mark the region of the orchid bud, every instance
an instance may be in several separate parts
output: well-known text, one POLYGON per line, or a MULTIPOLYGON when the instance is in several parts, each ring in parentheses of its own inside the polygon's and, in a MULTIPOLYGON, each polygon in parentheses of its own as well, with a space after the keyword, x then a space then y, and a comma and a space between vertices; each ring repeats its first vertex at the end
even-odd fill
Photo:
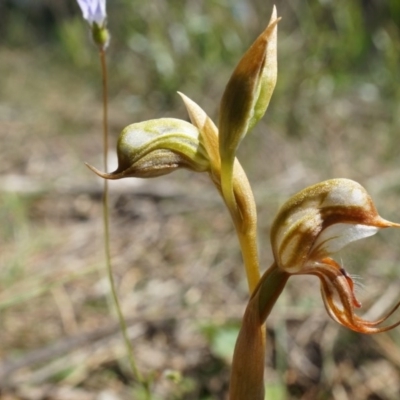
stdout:
POLYGON ((277 77, 277 24, 279 20, 276 16, 276 8, 274 7, 270 22, 267 28, 256 40, 244 55, 234 71, 225 89, 220 105, 219 128, 219 145, 222 160, 232 160, 241 141, 247 133, 263 116, 267 108, 275 86, 277 77))
POLYGON ((197 172, 209 171, 209 163, 207 155, 199 140, 199 131, 191 124, 185 121, 169 118, 163 118, 132 124, 125 128, 120 135, 117 146, 118 166, 117 170, 111 173, 102 173, 90 166, 94 172, 106 179, 118 179, 126 177, 137 177, 148 178, 167 174, 179 168, 187 168, 197 172))

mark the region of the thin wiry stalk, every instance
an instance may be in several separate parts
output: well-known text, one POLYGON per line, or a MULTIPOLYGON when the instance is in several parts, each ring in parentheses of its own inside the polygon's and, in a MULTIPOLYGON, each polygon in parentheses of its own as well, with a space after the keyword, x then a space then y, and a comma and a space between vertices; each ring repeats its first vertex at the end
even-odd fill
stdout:
MULTIPOLYGON (((110 247, 109 205, 109 199, 108 180, 103 179, 103 217, 104 239, 104 243, 106 266, 107 273, 111 291, 111 299, 116 310, 121 330, 124 340, 128 355, 129 363, 135 378, 143 387, 146 394, 146 399, 151 400, 151 395, 148 381, 144 379, 136 364, 132 345, 128 333, 126 321, 123 315, 117 293, 112 269, 110 247)), ((108 172, 108 81, 105 48, 101 48, 99 54, 100 58, 102 78, 103 106, 103 153, 104 171, 108 172)))

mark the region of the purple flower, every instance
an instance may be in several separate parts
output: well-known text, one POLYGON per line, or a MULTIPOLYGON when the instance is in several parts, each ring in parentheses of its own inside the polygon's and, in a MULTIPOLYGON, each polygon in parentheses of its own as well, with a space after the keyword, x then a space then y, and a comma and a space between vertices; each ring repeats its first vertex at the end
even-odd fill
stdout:
POLYGON ((77 0, 78 3, 82 11, 83 18, 88 21, 90 25, 93 25, 94 23, 100 27, 104 25, 106 18, 106 0, 77 0))

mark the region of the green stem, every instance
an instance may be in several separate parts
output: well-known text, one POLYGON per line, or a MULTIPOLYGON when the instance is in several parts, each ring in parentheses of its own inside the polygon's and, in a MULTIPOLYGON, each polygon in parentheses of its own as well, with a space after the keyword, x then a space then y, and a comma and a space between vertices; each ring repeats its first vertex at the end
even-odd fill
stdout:
POLYGON ((251 231, 243 232, 236 226, 236 230, 240 245, 243 259, 246 271, 249 293, 251 294, 257 285, 260 279, 259 265, 258 252, 257 246, 256 237, 255 233, 251 231))
POLYGON ((232 160, 227 160, 221 161, 221 189, 224 200, 234 219, 237 219, 238 215, 236 200, 234 194, 233 181, 234 159, 232 160))
POLYGON ((246 175, 239 162, 235 160, 233 168, 233 190, 235 202, 235 210, 230 209, 239 241, 245 266, 250 295, 257 285, 260 279, 259 264, 259 258, 257 242, 257 215, 255 201, 251 187, 246 175))
MULTIPOLYGON (((104 179, 103 188, 103 217, 104 239, 104 244, 107 274, 110 285, 112 301, 117 312, 117 315, 127 351, 129 361, 134 377, 143 387, 145 391, 147 400, 151 398, 150 390, 148 382, 144 379, 137 366, 135 361, 132 344, 129 338, 126 321, 121 309, 114 278, 112 271, 110 244, 109 204, 109 195, 108 180, 104 179)), ((107 66, 106 62, 105 49, 101 48, 99 53, 101 66, 102 78, 103 100, 103 151, 104 171, 108 173, 108 86, 107 66)))

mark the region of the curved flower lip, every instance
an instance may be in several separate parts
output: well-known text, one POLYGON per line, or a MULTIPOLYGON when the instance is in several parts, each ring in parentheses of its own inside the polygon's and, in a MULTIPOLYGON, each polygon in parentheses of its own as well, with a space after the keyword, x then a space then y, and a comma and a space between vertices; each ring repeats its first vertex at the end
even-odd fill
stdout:
POLYGON ((317 276, 320 280, 321 284, 321 292, 325 307, 330 317, 342 325, 357 332, 361 333, 370 334, 384 332, 392 329, 400 325, 400 321, 388 326, 379 326, 389 318, 400 306, 400 301, 383 317, 376 321, 367 321, 355 314, 355 308, 360 308, 361 304, 357 299, 354 292, 354 283, 352 279, 342 267, 331 258, 325 258, 320 261, 301 273, 317 276))
POLYGON ((91 26, 95 23, 99 26, 103 26, 106 20, 107 15, 106 14, 106 0, 77 0, 79 6, 80 6, 84 19, 88 21, 91 26))

